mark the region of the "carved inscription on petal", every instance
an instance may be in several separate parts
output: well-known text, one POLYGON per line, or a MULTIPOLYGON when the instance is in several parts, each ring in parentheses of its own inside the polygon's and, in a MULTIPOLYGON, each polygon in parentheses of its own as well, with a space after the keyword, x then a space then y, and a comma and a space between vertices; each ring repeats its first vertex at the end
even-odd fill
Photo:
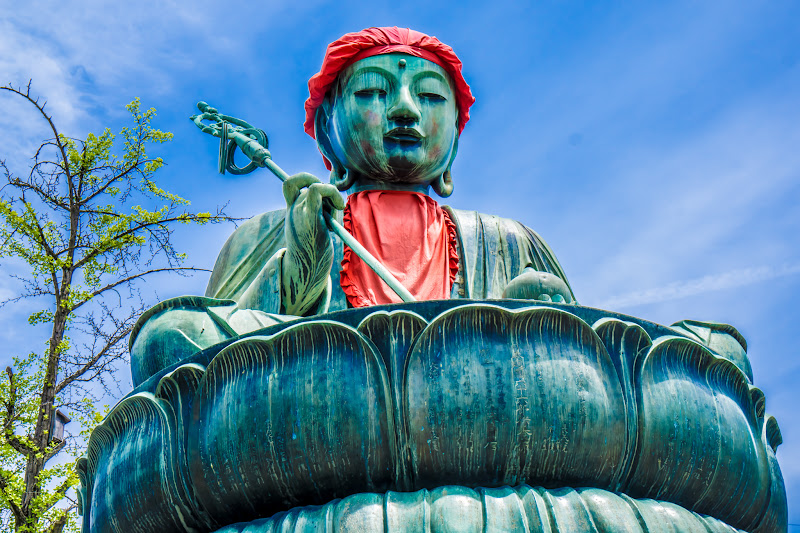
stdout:
POLYGON ((419 336, 408 359, 404 393, 404 407, 416 487, 430 487, 446 482, 488 486, 526 482, 610 486, 624 460, 627 422, 620 379, 601 340, 585 322, 565 311, 541 307, 512 312, 492 305, 471 304, 450 310, 433 320, 419 336))

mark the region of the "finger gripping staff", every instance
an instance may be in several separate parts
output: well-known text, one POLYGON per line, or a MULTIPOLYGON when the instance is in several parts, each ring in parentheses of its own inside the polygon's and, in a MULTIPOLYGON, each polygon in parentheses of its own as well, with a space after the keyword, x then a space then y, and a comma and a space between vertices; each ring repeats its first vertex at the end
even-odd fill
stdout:
MULTIPOLYGON (((274 162, 268 149, 268 138, 265 132, 240 119, 223 114, 202 100, 196 105, 201 114, 193 115, 190 118, 201 131, 220 139, 220 145, 218 169, 221 174, 228 172, 235 175, 246 175, 259 167, 266 167, 284 183, 290 176, 274 162), (234 155, 237 147, 251 160, 244 168, 234 164, 234 155)), ((322 213, 329 228, 359 257, 405 302, 417 301, 412 294, 371 254, 340 224, 330 214, 327 209, 323 209, 322 213)))

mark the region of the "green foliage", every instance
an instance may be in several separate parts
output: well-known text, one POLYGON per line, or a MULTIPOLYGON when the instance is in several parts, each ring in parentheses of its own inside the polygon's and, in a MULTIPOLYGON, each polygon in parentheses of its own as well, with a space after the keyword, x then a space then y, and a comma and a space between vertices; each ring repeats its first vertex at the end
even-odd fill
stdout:
POLYGON ((32 334, 48 326, 51 330, 42 352, 15 357, 0 384, 0 530, 22 532, 46 532, 77 531, 75 487, 78 483, 74 465, 91 430, 103 419, 92 391, 107 386, 116 363, 126 357, 125 339, 145 304, 127 306, 119 291, 127 288, 132 297, 134 283, 159 272, 185 272, 199 269, 183 266, 187 256, 171 247, 173 225, 191 223, 204 224, 229 220, 225 213, 195 213, 188 210, 189 201, 160 187, 152 178, 165 162, 148 154, 148 148, 172 140, 172 134, 152 127, 155 109, 142 110, 138 97, 127 106, 132 123, 115 136, 108 127, 99 135, 89 133, 85 139, 76 139, 60 134, 40 103, 30 96, 30 89, 0 88, 20 96, 34 105, 50 126, 54 136, 40 145, 27 178, 19 178, 0 160, 6 179, 0 198, 0 261, 27 266, 20 294, 0 305, 29 297, 42 305, 28 316, 32 334), (63 442, 51 438, 51 424, 57 408, 73 419, 63 442), (104 301, 109 294, 117 298, 112 305, 104 301))
MULTIPOLYGON (((66 495, 78 485, 79 481, 74 466, 81 452, 80 447, 74 446, 64 449, 52 464, 42 469, 35 478, 38 484, 45 488, 29 501, 29 522, 22 527, 17 527, 16 531, 29 532, 51 531, 53 526, 66 518, 63 531, 79 531, 74 512, 65 512, 70 506, 62 504, 66 495)), ((30 433, 23 430, 35 427, 39 405, 39 396, 44 375, 43 360, 41 354, 31 353, 23 358, 15 357, 13 363, 17 385, 14 422, 10 431, 17 434, 22 445, 32 450, 37 458, 42 459, 56 451, 58 444, 54 442, 42 449, 38 449, 30 433)), ((7 485, 0 493, 0 507, 9 509, 12 503, 18 505, 23 499, 27 487, 23 474, 28 458, 6 442, 0 447, 0 472, 7 485)), ((81 432, 77 440, 86 440, 90 430, 99 420, 84 421, 85 416, 81 415, 81 432)), ((0 519, 0 530, 5 531, 15 530, 14 516, 6 513, 0 519)), ((0 383, 0 397, 4 410, 8 404, 10 393, 8 380, 0 383)), ((89 412, 96 411, 94 402, 87 397, 84 408, 89 412)))

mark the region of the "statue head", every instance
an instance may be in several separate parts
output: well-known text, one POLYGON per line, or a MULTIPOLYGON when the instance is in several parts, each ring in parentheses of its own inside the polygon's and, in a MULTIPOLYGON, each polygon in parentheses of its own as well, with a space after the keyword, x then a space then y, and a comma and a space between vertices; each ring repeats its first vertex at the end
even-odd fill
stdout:
POLYGON ((361 32, 346 35, 329 46, 320 72, 309 81, 310 97, 306 103, 306 131, 315 138, 328 168, 332 170, 331 181, 341 189, 391 188, 426 191, 430 185, 440 196, 448 196, 453 188, 450 168, 457 152, 458 136, 469 118, 469 107, 475 101, 461 74, 461 63, 450 48, 436 39, 412 30, 393 28, 370 28, 361 32))

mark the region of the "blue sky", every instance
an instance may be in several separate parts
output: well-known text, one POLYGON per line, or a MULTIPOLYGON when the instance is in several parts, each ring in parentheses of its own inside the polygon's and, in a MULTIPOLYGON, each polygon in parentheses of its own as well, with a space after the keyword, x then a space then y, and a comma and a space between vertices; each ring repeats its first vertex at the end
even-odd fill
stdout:
MULTIPOLYGON (((283 206, 279 183, 264 170, 241 178, 216 174, 216 143, 188 121, 197 100, 205 100, 228 114, 240 117, 269 132, 274 159, 289 172, 309 171, 323 178, 327 176, 313 141, 301 130, 307 79, 318 69, 326 44, 344 33, 375 25, 407 26, 437 36, 457 50, 476 98, 454 168, 455 192, 447 204, 518 219, 538 231, 557 253, 581 304, 610 309, 667 324, 687 318, 731 323, 747 337, 756 383, 766 394, 768 411, 778 418, 785 442, 778 454, 788 489, 791 522, 800 524, 800 364, 798 331, 800 283, 800 5, 795 2, 534 2, 421 2, 279 1, 256 4, 208 2, 31 2, 28 6, 0 0, 0 82, 32 83, 64 133, 80 137, 109 125, 116 131, 125 123, 124 105, 137 96, 160 111, 157 126, 175 133, 175 140, 158 153, 169 163, 159 178, 165 187, 191 199, 195 208, 207 210, 227 201, 230 214, 248 216, 283 206)), ((0 156, 21 172, 46 129, 20 101, 0 94, 0 156), (21 123, 23 132, 14 135, 10 128, 21 123)), ((14 350, 38 349, 46 336, 26 329, 22 318, 31 303, 0 311, 0 364, 5 365, 14 350)), ((210 268, 231 227, 183 230, 178 237, 194 264, 210 268)), ((149 286, 160 298, 204 292, 206 276, 153 281, 149 286)), ((0 297, 17 290, 7 271, 0 278, 0 297)))

